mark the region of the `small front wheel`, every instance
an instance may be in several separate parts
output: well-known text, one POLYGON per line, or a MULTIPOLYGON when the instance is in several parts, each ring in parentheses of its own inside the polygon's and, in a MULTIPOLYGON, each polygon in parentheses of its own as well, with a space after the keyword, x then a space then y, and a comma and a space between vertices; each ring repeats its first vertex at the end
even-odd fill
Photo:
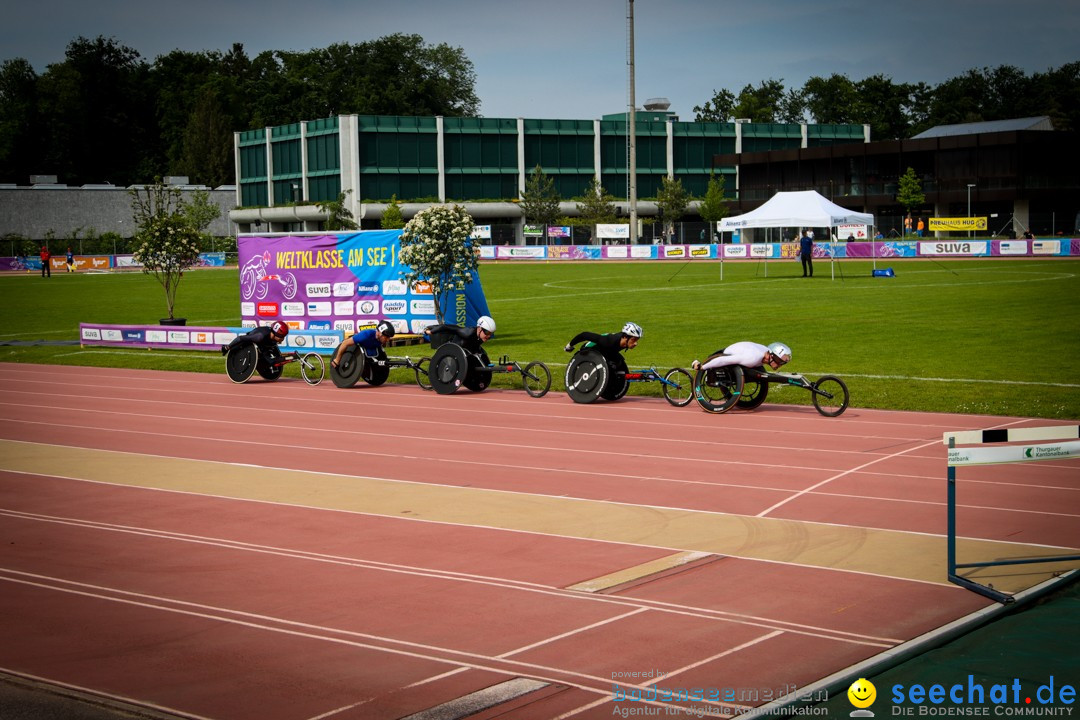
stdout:
POLYGON ((414 369, 416 377, 416 381, 419 387, 425 390, 431 390, 432 387, 429 376, 430 357, 425 357, 418 361, 414 369))
POLYGON ((696 399, 704 411, 718 414, 725 412, 735 405, 741 395, 744 379, 742 367, 737 365, 731 365, 707 370, 698 369, 694 383, 696 399))
POLYGON ((552 378, 549 368, 543 363, 539 361, 535 361, 528 364, 525 368, 522 375, 524 389, 530 397, 538 398, 543 397, 550 389, 552 378))
POLYGON ((838 377, 827 375, 810 384, 813 395, 813 403, 819 413, 827 417, 835 417, 841 415, 849 405, 849 392, 845 383, 838 377))
POLYGON ((662 384, 663 393, 666 400, 675 407, 684 407, 694 399, 693 381, 689 373, 681 368, 673 368, 664 377, 662 384))
POLYGON ((323 357, 317 353, 312 352, 303 355, 300 359, 300 370, 303 380, 310 385, 317 385, 322 382, 325 376, 325 362, 323 357))

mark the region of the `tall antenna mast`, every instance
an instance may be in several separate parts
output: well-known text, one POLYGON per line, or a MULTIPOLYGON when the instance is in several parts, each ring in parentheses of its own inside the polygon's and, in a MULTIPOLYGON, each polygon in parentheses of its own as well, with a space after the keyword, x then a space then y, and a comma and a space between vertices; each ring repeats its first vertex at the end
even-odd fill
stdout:
POLYGON ((628 97, 628 192, 630 223, 628 244, 637 244, 637 194, 636 171, 636 114, 634 48, 634 0, 628 0, 628 97))

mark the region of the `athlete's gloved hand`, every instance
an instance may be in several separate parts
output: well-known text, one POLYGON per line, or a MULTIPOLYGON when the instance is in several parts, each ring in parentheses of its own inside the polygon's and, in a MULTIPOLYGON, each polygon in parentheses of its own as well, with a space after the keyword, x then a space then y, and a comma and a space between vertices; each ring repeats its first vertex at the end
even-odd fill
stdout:
POLYGON ((570 344, 567 344, 563 349, 567 352, 573 352, 574 348, 574 346, 570 344))

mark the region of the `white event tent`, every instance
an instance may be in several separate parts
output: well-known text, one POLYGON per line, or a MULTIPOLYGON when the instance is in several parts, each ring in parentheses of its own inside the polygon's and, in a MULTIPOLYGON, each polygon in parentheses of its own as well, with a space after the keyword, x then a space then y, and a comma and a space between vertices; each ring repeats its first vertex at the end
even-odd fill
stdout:
POLYGON ((744 228, 765 227, 791 227, 796 228, 833 227, 844 224, 874 225, 874 218, 873 214, 856 212, 837 205, 815 191, 779 192, 758 208, 742 215, 721 219, 720 231, 730 231, 744 228))
MULTIPOLYGON (((822 228, 850 224, 875 225, 873 214, 853 211, 835 204, 815 191, 810 191, 779 192, 762 205, 749 213, 722 219, 720 223, 720 231, 729 231, 761 227, 822 228)), ((830 258, 834 260, 834 254, 830 251, 830 258)))

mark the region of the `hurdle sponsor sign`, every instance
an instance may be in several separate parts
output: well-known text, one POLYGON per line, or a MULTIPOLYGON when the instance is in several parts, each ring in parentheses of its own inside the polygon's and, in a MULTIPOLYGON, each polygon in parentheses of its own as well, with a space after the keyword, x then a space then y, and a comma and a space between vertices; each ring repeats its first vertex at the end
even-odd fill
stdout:
POLYGON ((999 464, 1066 459, 1080 457, 1080 440, 1065 443, 987 447, 951 448, 948 453, 948 465, 953 467, 973 465, 999 464))

